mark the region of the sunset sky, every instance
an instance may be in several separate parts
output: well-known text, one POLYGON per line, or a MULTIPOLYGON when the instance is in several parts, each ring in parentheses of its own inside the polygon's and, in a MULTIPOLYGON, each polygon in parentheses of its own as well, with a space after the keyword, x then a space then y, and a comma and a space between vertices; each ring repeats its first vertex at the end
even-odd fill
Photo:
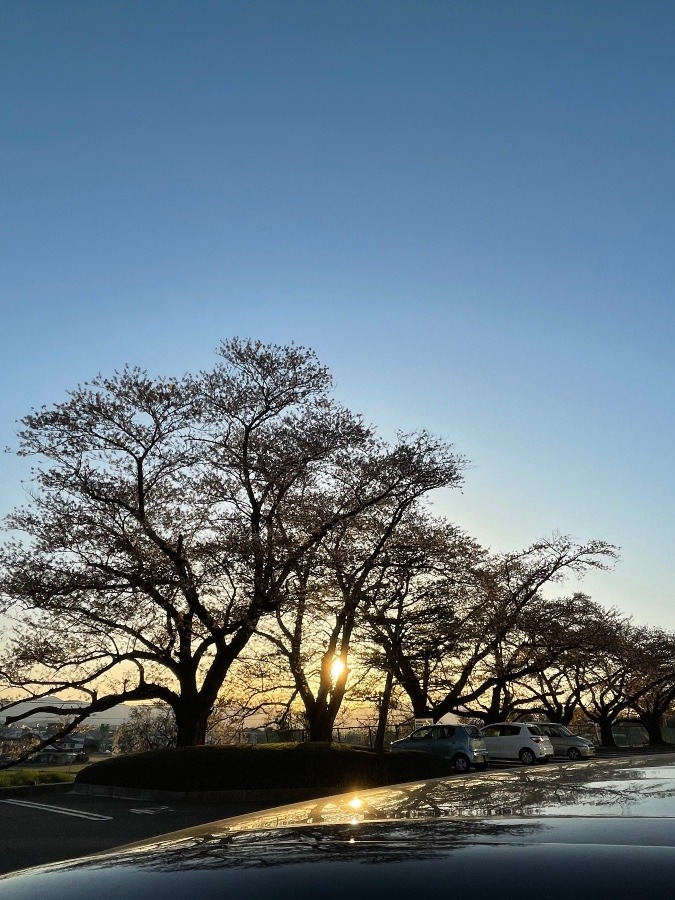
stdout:
MULTIPOLYGON (((16 420, 34 407, 59 401, 77 383, 132 363, 167 376, 212 366, 216 344, 234 335, 311 346, 334 373, 337 397, 378 425, 383 437, 422 426, 450 441, 471 460, 463 490, 437 496, 436 508, 495 551, 518 549, 556 529, 583 539, 599 537, 622 547, 617 570, 588 577, 583 586, 595 599, 633 615, 636 621, 675 628, 672 563, 675 540, 674 418, 675 6, 670 0, 386 0, 128 0, 4 0, 0 6, 1 351, 0 444, 15 447, 16 420)), ((28 463, 9 454, 0 458, 0 512, 22 501, 28 463)))

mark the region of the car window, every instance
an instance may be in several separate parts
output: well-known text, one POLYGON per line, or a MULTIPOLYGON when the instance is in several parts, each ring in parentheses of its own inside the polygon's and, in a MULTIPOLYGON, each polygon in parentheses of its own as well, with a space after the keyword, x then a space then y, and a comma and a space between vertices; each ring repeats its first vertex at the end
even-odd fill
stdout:
POLYGON ((433 736, 433 729, 430 727, 424 727, 417 730, 410 735, 410 739, 414 741, 430 740, 433 736))
POLYGON ((464 729, 468 734, 470 738, 480 738, 483 736, 480 731, 476 726, 464 726, 464 729))
POLYGON ((519 734, 521 730, 521 726, 513 725, 501 725, 500 728, 500 736, 514 736, 519 734))
POLYGON ((454 726, 442 726, 435 729, 435 736, 440 739, 448 739, 454 737, 456 730, 454 726))
POLYGON ((488 726, 483 729, 482 733, 484 737, 495 737, 500 735, 500 728, 497 726, 488 726))
POLYGON ((540 727, 536 725, 528 725, 527 728, 530 733, 536 735, 542 735, 543 733, 540 727))

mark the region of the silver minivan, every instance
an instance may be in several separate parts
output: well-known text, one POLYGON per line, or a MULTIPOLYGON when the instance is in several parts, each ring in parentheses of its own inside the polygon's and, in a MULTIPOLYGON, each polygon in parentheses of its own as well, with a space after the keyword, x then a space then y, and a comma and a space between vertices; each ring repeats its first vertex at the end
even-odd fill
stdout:
POLYGON ((477 770, 481 771, 487 768, 489 756, 484 740, 478 728, 472 725, 429 725, 418 728, 405 738, 393 741, 390 748, 393 752, 409 750, 428 752, 445 757, 450 760, 456 772, 467 772, 472 766, 477 770))
POLYGON ((583 737, 574 734, 565 726, 558 723, 544 722, 528 723, 529 724, 536 724, 549 739, 553 747, 554 755, 559 756, 565 756, 572 760, 591 757, 595 755, 595 747, 591 741, 583 737))

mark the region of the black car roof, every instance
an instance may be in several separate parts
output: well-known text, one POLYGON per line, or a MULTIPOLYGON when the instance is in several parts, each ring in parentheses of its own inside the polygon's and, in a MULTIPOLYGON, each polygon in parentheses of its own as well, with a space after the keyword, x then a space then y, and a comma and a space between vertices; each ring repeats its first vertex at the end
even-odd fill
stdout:
POLYGON ((317 893, 324 900, 353 895, 391 900, 414 896, 422 883, 426 891, 446 888, 498 891, 501 898, 521 897, 526 882, 545 876, 548 899, 568 898, 575 889, 579 895, 635 899, 653 892, 669 897, 675 862, 675 756, 598 760, 590 763, 438 779, 334 796, 199 826, 109 853, 0 879, 0 900, 39 897, 43 900, 90 900, 92 892, 173 900, 203 896, 289 897, 298 900, 317 893))

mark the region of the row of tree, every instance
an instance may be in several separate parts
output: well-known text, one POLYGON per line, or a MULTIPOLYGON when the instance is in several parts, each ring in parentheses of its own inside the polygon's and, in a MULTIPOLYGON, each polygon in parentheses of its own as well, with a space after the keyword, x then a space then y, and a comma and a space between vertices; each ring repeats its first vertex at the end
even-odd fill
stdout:
POLYGON ((624 702, 598 698, 600 668, 628 667, 645 646, 643 677, 660 658, 663 678, 635 694, 641 702, 667 682, 669 636, 645 630, 639 641, 629 622, 579 593, 553 597, 564 580, 613 563, 616 549, 600 540, 581 544, 559 534, 517 553, 492 555, 454 525, 432 514, 427 502, 431 492, 460 486, 465 462, 449 445, 425 432, 399 435, 394 442, 382 441, 370 425, 331 398, 331 377, 309 349, 234 339, 220 346, 218 364, 210 371, 175 379, 157 378, 132 368, 74 389, 64 402, 32 412, 22 420, 18 452, 35 460, 28 503, 8 516, 10 535, 0 552, 0 610, 8 624, 0 658, 6 722, 21 720, 11 712, 14 699, 47 697, 58 691, 89 700, 86 708, 74 710, 68 728, 123 701, 163 702, 174 712, 178 746, 204 743, 208 722, 231 696, 250 712, 286 693, 285 709, 300 702, 312 739, 328 739, 348 692, 373 683, 383 724, 396 691, 405 693, 416 717, 469 709, 489 722, 533 701, 564 721, 578 708, 603 709, 600 724, 624 702))
MULTIPOLYGON (((653 743, 661 743, 661 725, 675 698, 675 634, 656 628, 638 627, 615 610, 607 610, 579 591, 563 597, 546 597, 547 590, 570 574, 582 574, 588 566, 604 565, 608 547, 599 552, 597 544, 580 545, 559 534, 520 553, 491 556, 473 547, 459 557, 450 554, 450 570, 436 553, 441 545, 427 541, 420 545, 416 563, 433 547, 434 562, 421 574, 397 563, 395 577, 383 584, 379 576, 361 594, 362 605, 350 632, 344 627, 348 612, 338 591, 316 593, 314 607, 308 602, 281 610, 255 640, 255 652, 240 661, 242 683, 250 687, 245 697, 228 696, 230 710, 261 708, 282 710, 281 721, 293 716, 317 739, 328 739, 349 679, 351 702, 364 698, 376 701, 379 713, 378 746, 382 746, 392 706, 416 717, 438 719, 450 712, 488 723, 536 712, 569 725, 584 720, 597 724, 604 744, 613 745, 612 726, 623 715, 639 715, 653 743), (260 639, 267 641, 272 649, 266 653, 260 639)), ((392 562, 384 557, 382 571, 392 562)))

